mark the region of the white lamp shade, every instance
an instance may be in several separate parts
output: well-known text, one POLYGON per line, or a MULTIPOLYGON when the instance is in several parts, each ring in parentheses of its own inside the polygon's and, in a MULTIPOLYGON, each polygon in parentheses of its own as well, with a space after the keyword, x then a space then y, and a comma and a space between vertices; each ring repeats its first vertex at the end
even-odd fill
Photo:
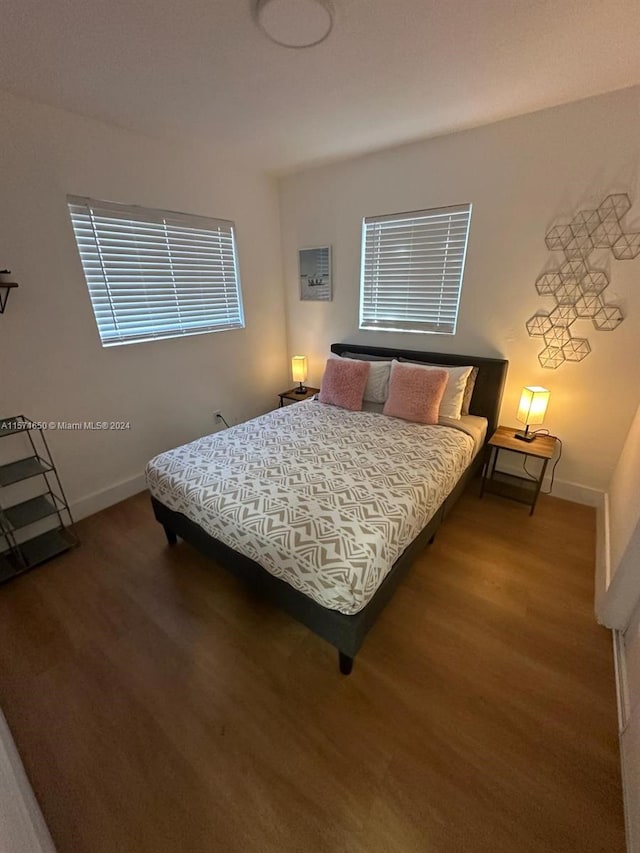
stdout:
POLYGON ((527 386, 523 388, 516 418, 520 422, 527 425, 533 425, 543 423, 549 400, 550 394, 549 390, 540 386, 527 386))
POLYGON ((304 355, 297 355, 292 357, 292 377, 295 382, 304 382, 307 377, 307 357, 304 355))

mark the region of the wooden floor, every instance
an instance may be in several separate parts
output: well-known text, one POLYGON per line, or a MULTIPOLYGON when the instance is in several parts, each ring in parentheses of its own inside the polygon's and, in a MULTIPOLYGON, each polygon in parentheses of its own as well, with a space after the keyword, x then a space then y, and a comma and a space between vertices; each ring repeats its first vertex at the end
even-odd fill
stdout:
POLYGON ((339 676, 335 651, 303 627, 253 597, 240 583, 182 543, 170 550, 143 494, 80 523, 81 548, 0 588, 0 701, 60 853, 246 853, 278 851, 308 853, 496 853, 624 851, 611 638, 593 619, 594 512, 587 508, 544 497, 531 519, 526 508, 497 497, 464 496, 431 546, 420 558, 365 642, 350 677, 339 676))

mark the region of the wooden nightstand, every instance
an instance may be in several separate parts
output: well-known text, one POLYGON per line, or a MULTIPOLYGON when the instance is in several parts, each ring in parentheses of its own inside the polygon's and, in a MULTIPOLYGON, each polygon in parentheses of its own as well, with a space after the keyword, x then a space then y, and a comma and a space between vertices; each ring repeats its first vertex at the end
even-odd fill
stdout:
POLYGON ((523 502, 530 507, 530 516, 534 512, 548 463, 555 451, 557 441, 555 437, 546 435, 538 435, 534 441, 528 443, 514 437, 518 428, 499 426, 488 442, 480 495, 481 499, 485 491, 523 502), (501 450, 506 450, 529 457, 533 457, 543 460, 537 479, 496 471, 496 464, 501 450))
POLYGON ((306 390, 303 394, 297 393, 297 387, 288 390, 283 392, 278 395, 280 400, 279 407, 283 407, 285 405, 285 401, 290 402, 299 402, 308 399, 319 392, 320 389, 306 386, 306 390))

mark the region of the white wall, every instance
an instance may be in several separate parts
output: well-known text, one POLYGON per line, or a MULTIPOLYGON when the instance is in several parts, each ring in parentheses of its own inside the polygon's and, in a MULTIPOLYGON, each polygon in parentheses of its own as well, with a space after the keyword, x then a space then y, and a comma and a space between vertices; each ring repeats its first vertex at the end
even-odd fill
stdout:
POLYGON ((600 622, 616 630, 616 678, 618 689, 621 758, 627 827, 628 849, 634 853, 640 853, 640 407, 638 407, 612 476, 603 510, 599 514, 598 537, 598 561, 596 575, 596 613, 600 622))
POLYGON ((277 194, 276 182, 265 176, 241 171, 218 159, 215 149, 199 150, 160 143, 107 125, 0 93, 2 129, 0 136, 0 268, 9 266, 21 286, 10 295, 6 313, 0 316, 0 415, 22 412, 35 419, 59 421, 130 420, 130 432, 51 432, 48 437, 69 497, 83 515, 143 487, 139 477, 152 454, 214 430, 212 411, 219 408, 234 422, 273 408, 287 378, 277 194), (105 349, 101 347, 66 208, 67 193, 235 220, 247 329, 105 349))
POLYGON ((611 560, 613 575, 629 557, 629 550, 633 537, 637 535, 640 518, 640 407, 639 405, 632 423, 609 486, 611 560))
MULTIPOLYGON (((618 640, 617 680, 619 692, 620 728, 620 746, 623 786, 625 801, 625 815, 627 827, 627 842, 630 853, 640 853, 640 603, 636 608, 620 641, 618 640)), ((640 569, 640 561, 635 564, 636 575, 640 569)))
POLYGON ((640 405, 627 435, 609 485, 602 529, 598 531, 598 563, 596 577, 596 612, 600 621, 609 627, 624 630, 628 625, 635 606, 640 599, 640 405))
POLYGON ((625 815, 627 834, 627 848, 630 853, 640 853, 640 708, 637 708, 621 736, 621 754, 622 774, 625 797, 625 815))
POLYGON ((567 216, 613 190, 626 190, 636 201, 630 222, 640 228, 639 156, 640 92, 637 88, 470 131, 397 148, 284 178, 280 185, 280 212, 274 180, 221 162, 214 148, 203 150, 157 142, 114 127, 0 93, 3 133, 0 139, 0 176, 2 188, 0 266, 11 267, 20 283, 0 321, 0 356, 5 367, 0 385, 0 415, 22 411, 43 420, 130 420, 133 428, 125 433, 51 433, 49 438, 72 502, 84 513, 116 500, 141 483, 140 475, 149 455, 212 430, 211 410, 219 407, 234 422, 273 407, 276 392, 288 384, 287 355, 304 351, 311 357, 310 383, 318 383, 330 342, 340 340, 506 356, 511 362, 502 420, 512 424, 521 385, 542 382, 553 391, 546 425, 566 441, 559 475, 562 480, 601 490, 607 484, 637 403, 640 374, 640 261, 608 263, 613 276, 608 298, 622 305, 628 317, 615 333, 595 333, 584 320, 575 329, 589 335, 594 351, 585 362, 552 372, 540 370, 536 357, 540 342, 526 335, 524 320, 545 304, 532 285, 550 259, 542 235, 556 217, 567 216), (100 345, 65 205, 67 193, 230 218, 236 220, 247 329, 103 350, 100 345), (458 331, 455 337, 359 332, 357 326, 361 219, 365 215, 449 204, 471 200, 474 210, 458 331), (298 301, 297 247, 325 242, 334 245, 334 302, 326 304, 298 301), (281 221, 286 293, 283 304, 279 217, 281 221))
POLYGON ((575 323, 573 333, 590 339, 593 351, 581 364, 566 364, 555 372, 541 369, 536 358, 542 339, 528 337, 524 321, 538 310, 553 304, 537 296, 533 282, 552 260, 543 240, 546 229, 559 217, 571 218, 578 209, 596 204, 611 191, 628 191, 635 203, 629 222, 640 231, 640 89, 636 88, 460 133, 404 146, 290 176, 281 181, 281 207, 289 350, 310 355, 310 383, 318 384, 331 341, 348 341, 440 351, 502 356, 511 360, 501 422, 513 425, 520 391, 524 384, 544 384, 553 392, 545 425, 564 440, 564 455, 557 472, 568 496, 589 500, 590 489, 603 490, 607 485, 640 396, 640 261, 607 261, 613 279, 606 298, 622 306, 628 318, 614 333, 595 332, 588 320, 575 323), (361 225, 364 216, 448 205, 472 201, 473 214, 457 335, 451 336, 357 331, 361 225), (334 266, 334 301, 328 304, 299 302, 297 274, 297 248, 332 243, 334 266))

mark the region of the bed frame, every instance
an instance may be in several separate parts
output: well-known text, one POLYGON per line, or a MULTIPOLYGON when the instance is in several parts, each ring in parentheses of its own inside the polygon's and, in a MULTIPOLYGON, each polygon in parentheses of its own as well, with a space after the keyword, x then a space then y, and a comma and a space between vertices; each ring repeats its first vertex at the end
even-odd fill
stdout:
MULTIPOLYGON (((348 615, 324 607, 267 571, 254 561, 234 551, 208 534, 185 516, 168 508, 152 496, 151 501, 156 519, 163 525, 169 545, 176 545, 178 535, 204 554, 218 562, 257 591, 338 649, 340 673, 347 675, 351 672, 355 656, 364 640, 367 632, 391 597, 419 551, 432 542, 439 527, 472 478, 482 466, 484 455, 482 449, 463 473, 452 491, 442 503, 428 524, 397 560, 368 604, 359 613, 348 615)), ((418 362, 459 366, 472 365, 479 368, 470 407, 470 413, 488 418, 487 440, 497 427, 502 396, 508 365, 507 360, 347 344, 333 344, 330 349, 336 354, 350 353, 388 358, 402 358, 418 362)))

